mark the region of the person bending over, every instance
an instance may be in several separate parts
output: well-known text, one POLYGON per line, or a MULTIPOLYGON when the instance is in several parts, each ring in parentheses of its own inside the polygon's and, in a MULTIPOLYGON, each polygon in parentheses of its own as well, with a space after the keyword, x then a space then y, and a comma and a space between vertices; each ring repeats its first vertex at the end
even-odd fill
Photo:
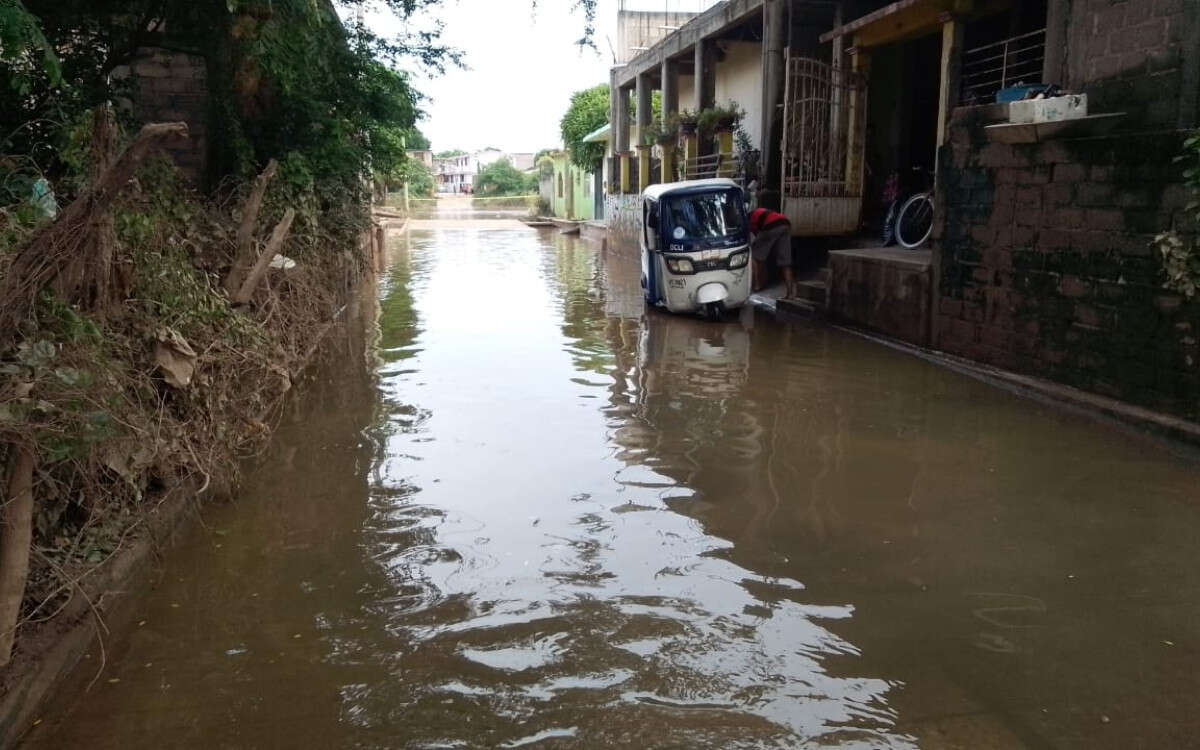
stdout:
POLYGON ((791 239, 791 229, 789 220, 780 213, 761 207, 753 210, 748 218, 751 235, 751 254, 753 262, 753 291, 759 291, 766 286, 768 263, 773 259, 775 264, 781 269, 786 286, 785 296, 789 298, 796 295, 795 281, 792 266, 791 239))

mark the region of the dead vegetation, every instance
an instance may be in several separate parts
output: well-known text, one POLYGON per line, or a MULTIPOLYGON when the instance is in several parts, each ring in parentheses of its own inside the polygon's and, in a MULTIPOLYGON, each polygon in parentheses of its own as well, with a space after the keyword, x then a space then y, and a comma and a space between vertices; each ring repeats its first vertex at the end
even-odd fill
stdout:
POLYGON ((0 467, 5 467, 0 536, 0 666, 8 662, 14 634, 19 648, 23 630, 49 620, 87 594, 86 578, 119 551, 147 511, 177 492, 226 497, 237 483, 238 463, 261 448, 277 409, 367 262, 353 240, 359 229, 353 217, 335 234, 304 206, 284 206, 270 194, 273 161, 254 184, 222 191, 216 199, 203 198, 181 185, 172 167, 154 152, 163 139, 186 135, 179 124, 149 124, 118 154, 111 114, 104 109, 95 114, 91 184, 52 222, 29 233, 14 249, 0 248, 0 467), (294 267, 272 262, 279 255, 294 260, 294 267), (258 226, 275 226, 265 243, 258 226))

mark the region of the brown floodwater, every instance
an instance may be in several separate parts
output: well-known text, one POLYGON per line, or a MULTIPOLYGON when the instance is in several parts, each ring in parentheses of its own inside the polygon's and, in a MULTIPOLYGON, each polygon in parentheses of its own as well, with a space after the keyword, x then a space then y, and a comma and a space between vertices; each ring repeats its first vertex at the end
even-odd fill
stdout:
MULTIPOLYGON (((92 686, 48 712, 27 745, 31 748, 1027 748, 1180 748, 1200 745, 1200 484, 1197 464, 1159 444, 1009 394, 915 358, 818 323, 783 323, 749 309, 719 324, 643 310, 635 260, 607 255, 552 232, 434 228, 395 237, 368 346, 335 342, 336 360, 293 406, 236 505, 206 510, 203 523, 167 559, 161 584, 141 602, 131 631, 108 640, 105 669, 92 686)), ((98 652, 79 669, 81 687, 95 676, 98 652)))

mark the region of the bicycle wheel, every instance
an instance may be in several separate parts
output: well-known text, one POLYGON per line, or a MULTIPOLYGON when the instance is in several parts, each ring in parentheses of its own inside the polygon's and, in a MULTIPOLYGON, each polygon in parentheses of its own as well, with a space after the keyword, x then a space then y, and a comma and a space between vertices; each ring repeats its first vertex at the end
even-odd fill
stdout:
POLYGON ((932 195, 928 193, 919 193, 909 198, 900 209, 896 221, 896 236, 899 243, 907 249, 913 249, 924 243, 930 236, 933 224, 933 204, 932 195))

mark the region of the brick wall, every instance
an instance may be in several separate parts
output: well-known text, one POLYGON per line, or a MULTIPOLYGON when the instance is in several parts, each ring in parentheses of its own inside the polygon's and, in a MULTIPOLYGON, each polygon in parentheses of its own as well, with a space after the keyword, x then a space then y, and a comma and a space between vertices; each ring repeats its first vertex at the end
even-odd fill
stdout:
POLYGON ((1065 34, 1066 68, 1058 78, 1075 90, 1087 90, 1092 111, 1126 111, 1130 117, 1127 126, 1174 126, 1180 121, 1182 102, 1194 109, 1195 99, 1181 99, 1181 88, 1196 86, 1195 80, 1186 81, 1185 56, 1195 41, 1196 14, 1200 14, 1200 5, 1194 0, 1072 0, 1065 34))
POLYGON ((133 114, 141 122, 183 121, 189 125, 189 139, 169 142, 165 147, 186 177, 195 184, 201 184, 207 167, 209 103, 206 62, 202 57, 155 48, 142 48, 133 65, 114 70, 114 78, 131 78, 133 85, 131 93, 133 114))
POLYGON ((939 272, 934 347, 1020 372, 1033 374, 1189 418, 1200 419, 1200 305, 1163 290, 1160 260, 1149 245, 1154 234, 1172 225, 1193 232, 1181 210, 1189 199, 1172 158, 1181 151, 1182 133, 1168 130, 1104 135, 1013 145, 988 142, 982 127, 1007 115, 996 105, 956 109, 950 125, 950 142, 940 153, 938 216, 933 246, 939 272))
POLYGON ((1036 375, 1191 419, 1200 419, 1200 304, 1163 290, 1161 260, 1149 244, 1155 234, 1171 227, 1196 233, 1182 209, 1189 199, 1173 157, 1182 152, 1183 127, 1195 127, 1200 59, 1200 0, 1050 0, 1047 40, 1049 77, 1089 96, 1089 114, 1126 112, 1111 133, 1080 127, 1066 137, 1021 145, 989 141, 984 126, 1007 120, 1007 108, 996 105, 955 109, 949 122, 948 142, 939 153, 937 212, 933 242, 936 290, 933 345, 946 351, 1017 371, 1036 375))

